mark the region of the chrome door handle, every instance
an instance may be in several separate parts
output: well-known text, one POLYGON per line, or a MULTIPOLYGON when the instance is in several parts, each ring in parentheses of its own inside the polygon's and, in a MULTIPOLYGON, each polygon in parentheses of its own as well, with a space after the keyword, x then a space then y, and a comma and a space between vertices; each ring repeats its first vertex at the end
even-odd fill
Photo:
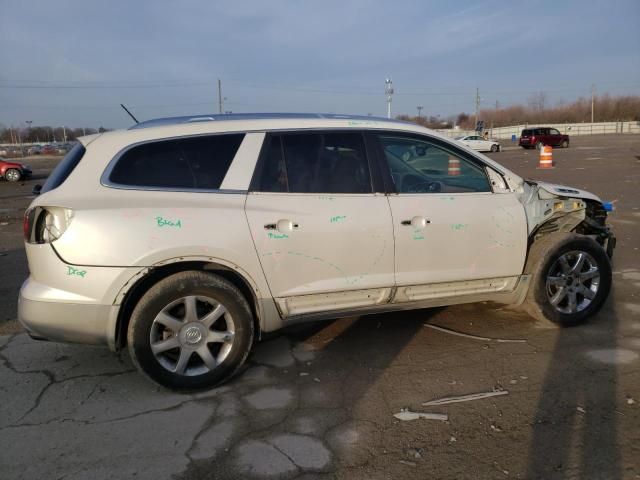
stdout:
POLYGON ((286 219, 281 219, 276 223, 269 223, 264 225, 264 230, 275 230, 279 231, 283 233, 289 232, 295 229, 299 228, 299 224, 286 219))
POLYGON ((430 220, 425 218, 421 216, 414 216, 413 218, 409 220, 405 220, 401 221, 401 225, 406 226, 412 226, 415 228, 425 228, 426 225, 431 223, 430 220))

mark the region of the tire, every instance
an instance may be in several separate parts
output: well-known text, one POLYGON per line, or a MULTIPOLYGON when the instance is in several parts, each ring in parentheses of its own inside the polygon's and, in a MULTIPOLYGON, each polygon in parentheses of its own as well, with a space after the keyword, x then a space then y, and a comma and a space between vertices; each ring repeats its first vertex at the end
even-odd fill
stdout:
POLYGON ((19 170, 15 169, 8 169, 5 173, 5 179, 10 182, 17 182, 21 180, 22 176, 21 172, 19 170))
POLYGON ((490 151, 495 153, 499 151, 499 149, 498 145, 493 144, 491 147, 490 151))
POLYGON ((167 388, 177 390, 195 390, 213 387, 229 379, 244 363, 252 347, 254 330, 252 314, 247 300, 233 284, 214 274, 198 271, 187 271, 174 274, 160 281, 146 292, 133 310, 127 336, 129 353, 136 367, 153 381, 167 388))
POLYGON ((535 145, 535 147, 537 150, 541 150, 544 145, 542 142, 538 141, 535 145))
POLYGON ((525 272, 531 275, 531 281, 524 306, 530 315, 543 323, 566 327, 574 326, 582 323, 601 308, 610 291, 612 274, 609 258, 603 248, 592 238, 572 233, 556 233, 543 238, 533 244, 530 250, 525 272), (562 259, 567 260, 565 264, 562 259))
POLYGON ((562 141, 561 146, 563 148, 569 148, 569 142, 567 140, 563 140, 565 141, 562 141))

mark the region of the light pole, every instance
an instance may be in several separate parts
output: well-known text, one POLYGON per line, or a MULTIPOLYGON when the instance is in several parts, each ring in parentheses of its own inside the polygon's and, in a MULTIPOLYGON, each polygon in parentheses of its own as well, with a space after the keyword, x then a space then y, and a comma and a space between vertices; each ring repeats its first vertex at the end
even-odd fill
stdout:
POLYGON ((394 92, 393 86, 391 78, 387 78, 386 80, 385 78, 385 95, 387 95, 387 101, 388 107, 387 112, 387 116, 390 120, 391 116, 391 110, 392 96, 394 92))
POLYGON ((421 111, 422 111, 424 107, 422 106, 417 106, 416 109, 417 107, 418 115, 418 120, 420 120, 421 116, 421 111))
POLYGON ((27 141, 30 141, 30 133, 31 125, 33 122, 32 120, 28 120, 24 122, 28 125, 27 134, 27 141))

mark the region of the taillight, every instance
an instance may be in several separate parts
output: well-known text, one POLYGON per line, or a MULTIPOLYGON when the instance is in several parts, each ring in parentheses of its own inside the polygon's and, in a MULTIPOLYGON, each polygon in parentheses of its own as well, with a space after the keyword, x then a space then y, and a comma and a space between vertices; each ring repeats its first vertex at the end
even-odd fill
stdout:
POLYGON ((68 227, 73 217, 73 210, 60 207, 35 207, 26 211, 23 224, 23 232, 26 243, 37 244, 51 243, 61 237, 68 227))

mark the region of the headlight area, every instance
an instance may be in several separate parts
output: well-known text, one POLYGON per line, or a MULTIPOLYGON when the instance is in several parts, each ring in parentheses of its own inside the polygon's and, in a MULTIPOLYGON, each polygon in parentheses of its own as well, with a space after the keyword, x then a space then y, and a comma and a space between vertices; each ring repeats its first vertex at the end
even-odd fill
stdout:
POLYGON ((612 210, 610 204, 605 204, 592 200, 585 200, 586 205, 585 216, 584 220, 576 227, 575 232, 581 234, 591 236, 604 248, 610 258, 612 257, 616 244, 616 238, 608 225, 606 224, 607 212, 612 210))

